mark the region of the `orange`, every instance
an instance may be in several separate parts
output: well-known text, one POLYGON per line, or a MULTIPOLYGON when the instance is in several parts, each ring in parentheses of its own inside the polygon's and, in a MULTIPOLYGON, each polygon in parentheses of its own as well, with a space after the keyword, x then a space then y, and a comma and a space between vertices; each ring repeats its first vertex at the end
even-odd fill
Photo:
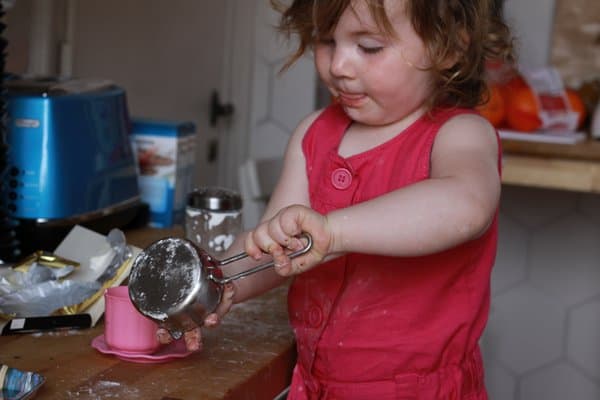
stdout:
POLYGON ((483 117, 487 119, 493 126, 497 128, 501 126, 505 118, 505 104, 503 96, 501 92, 501 88, 497 85, 491 84, 489 87, 489 98, 487 102, 477 107, 477 109, 483 117))
POLYGON ((506 121, 508 126, 516 131, 529 132, 539 129, 542 123, 538 115, 538 108, 536 99, 531 89, 527 86, 516 85, 505 92, 508 94, 506 109, 506 121))
POLYGON ((528 86, 526 82, 522 76, 518 74, 516 74, 509 80, 500 86, 501 92, 506 103, 512 91, 518 88, 526 87, 528 86))

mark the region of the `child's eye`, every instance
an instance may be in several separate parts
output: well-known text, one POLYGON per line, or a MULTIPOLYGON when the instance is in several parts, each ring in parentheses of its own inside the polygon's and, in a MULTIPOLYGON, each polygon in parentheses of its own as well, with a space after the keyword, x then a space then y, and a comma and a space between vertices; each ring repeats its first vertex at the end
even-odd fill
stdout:
POLYGON ((385 43, 383 40, 369 36, 361 37, 357 42, 359 49, 366 54, 373 54, 377 53, 381 51, 385 48, 385 43))
POLYGON ((369 54, 374 54, 379 52, 383 50, 384 47, 382 46, 371 46, 359 45, 359 47, 364 53, 369 54))

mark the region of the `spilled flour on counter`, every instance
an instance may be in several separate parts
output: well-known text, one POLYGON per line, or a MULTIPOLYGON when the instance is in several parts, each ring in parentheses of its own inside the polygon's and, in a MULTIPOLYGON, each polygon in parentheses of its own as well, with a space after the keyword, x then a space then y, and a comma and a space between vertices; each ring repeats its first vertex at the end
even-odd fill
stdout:
MULTIPOLYGON (((290 325, 280 323, 282 315, 286 315, 285 297, 283 296, 287 291, 286 286, 272 289, 280 294, 266 298, 254 299, 236 304, 232 307, 230 313, 226 315, 220 325, 220 330, 227 331, 230 337, 252 337, 260 341, 268 342, 276 340, 286 340, 291 337, 292 330, 290 325), (274 317, 278 322, 274 324, 274 317)), ((244 355, 240 359, 247 360, 264 357, 267 353, 255 354, 248 348, 240 343, 222 337, 207 329, 203 334, 207 340, 214 336, 218 347, 244 355)), ((233 361, 222 360, 227 363, 231 362, 238 363, 239 359, 233 361)))
POLYGON ((31 336, 36 338, 46 336, 65 336, 84 335, 88 332, 84 329, 55 329, 57 330, 42 331, 31 333, 31 336))
POLYGON ((118 382, 110 381, 101 381, 96 382, 93 386, 82 386, 75 391, 69 391, 67 394, 69 399, 140 399, 142 398, 137 388, 132 388, 125 386, 118 382))

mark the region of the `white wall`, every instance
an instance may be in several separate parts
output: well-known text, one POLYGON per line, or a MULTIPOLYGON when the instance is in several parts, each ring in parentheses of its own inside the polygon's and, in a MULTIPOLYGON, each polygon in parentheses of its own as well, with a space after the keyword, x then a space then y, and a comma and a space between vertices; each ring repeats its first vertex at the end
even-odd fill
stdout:
POLYGON ((505 18, 512 29, 517 39, 517 48, 519 60, 519 64, 528 67, 538 67, 547 65, 550 57, 550 51, 555 4, 555 0, 505 0, 504 9, 505 18))

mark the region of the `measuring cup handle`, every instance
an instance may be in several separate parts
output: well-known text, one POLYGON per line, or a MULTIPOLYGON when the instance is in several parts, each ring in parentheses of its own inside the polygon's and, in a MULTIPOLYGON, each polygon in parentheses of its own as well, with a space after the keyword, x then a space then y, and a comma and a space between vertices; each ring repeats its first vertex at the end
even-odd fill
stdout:
MULTIPOLYGON (((237 279, 242 278, 261 271, 271 267, 275 264, 273 260, 262 264, 261 264, 250 269, 224 278, 219 278, 211 274, 209 278, 218 284, 225 284, 237 279)), ((300 250, 288 254, 288 258, 292 259, 308 252, 312 247, 313 241, 311 235, 307 233, 303 233, 297 236, 297 238, 306 240, 306 245, 300 250)), ((246 253, 242 253, 220 262, 220 265, 224 265, 244 258, 249 255, 246 253)))

